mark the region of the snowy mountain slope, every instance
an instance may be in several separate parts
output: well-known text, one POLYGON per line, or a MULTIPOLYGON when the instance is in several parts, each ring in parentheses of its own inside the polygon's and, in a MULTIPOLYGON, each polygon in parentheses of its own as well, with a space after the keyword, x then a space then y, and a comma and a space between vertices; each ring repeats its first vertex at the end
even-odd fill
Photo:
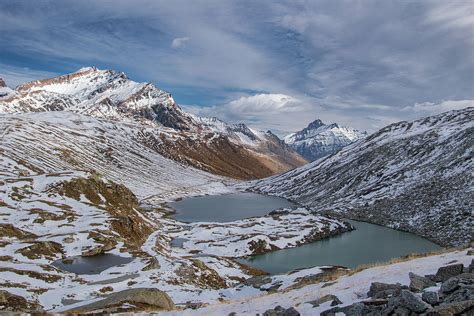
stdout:
POLYGON ((333 154, 345 146, 351 143, 367 136, 367 132, 362 132, 357 130, 339 125, 335 123, 327 125, 318 119, 310 123, 307 127, 300 131, 285 136, 283 140, 287 144, 308 160, 313 161, 322 157, 333 154))
POLYGON ((184 130, 192 130, 196 125, 191 116, 186 114, 174 101, 170 94, 157 88, 152 83, 138 83, 128 79, 124 73, 108 70, 100 70, 94 67, 82 68, 74 73, 49 79, 32 81, 21 85, 16 88, 16 95, 0 104, 0 111, 12 113, 38 111, 53 111, 66 110, 102 118, 123 121, 140 121, 144 123, 156 122, 168 127, 184 130))
POLYGON ((390 125, 362 140, 346 147, 334 155, 317 160, 312 163, 284 174, 253 182, 253 189, 262 192, 286 197, 321 211, 338 212, 346 216, 417 233, 444 245, 462 244, 472 240, 474 200, 473 163, 474 135, 474 108, 470 107, 462 110, 448 112, 410 122, 401 122, 390 125))
POLYGON ((101 70, 89 66, 71 74, 49 79, 34 81, 20 85, 14 91, 10 89, 0 97, 0 112, 13 113, 67 111, 123 123, 140 124, 143 128, 166 129, 172 137, 156 139, 156 133, 147 130, 139 135, 149 147, 167 157, 216 174, 243 179, 259 178, 284 171, 302 165, 307 162, 290 148, 278 142, 265 133, 253 131, 243 124, 231 125, 218 120, 196 117, 183 111, 175 102, 169 93, 159 89, 150 83, 138 83, 128 79, 125 74, 111 70, 101 70))
POLYGON ((111 293, 133 288, 159 289, 167 293, 176 304, 186 306, 188 302, 215 303, 220 300, 260 294, 259 290, 249 286, 239 286, 243 280, 263 273, 230 259, 255 251, 269 251, 279 248, 286 248, 340 233, 350 228, 344 222, 314 215, 303 209, 293 214, 288 210, 279 214, 230 223, 182 223, 169 218, 169 212, 162 202, 175 198, 196 195, 235 192, 224 184, 235 183, 230 179, 216 176, 163 157, 143 140, 143 135, 152 134, 155 140, 170 138, 177 139, 184 137, 181 132, 172 129, 120 123, 66 111, 18 114, 0 114, 0 254, 0 292, 5 298, 1 310, 58 312, 88 304, 111 293), (98 274, 77 274, 64 271, 51 264, 57 260, 84 260, 84 256, 94 256, 105 252, 127 258, 129 262, 109 268, 98 274), (206 248, 214 248, 215 239, 207 238, 204 232, 222 233, 228 252, 206 254, 206 248), (183 237, 190 238, 194 243, 182 248, 172 247, 171 240, 183 237), (244 234, 232 238, 228 235, 239 231, 244 234), (200 251, 205 242, 210 245, 200 251))
MULTIPOLYGON (((34 170, 45 172, 57 172, 73 170, 95 171, 118 183, 125 184, 141 199, 158 194, 163 200, 181 193, 179 188, 193 188, 196 194, 206 190, 207 185, 223 187, 220 183, 226 179, 181 164, 166 158, 142 143, 139 139, 147 130, 138 125, 121 124, 64 111, 18 114, 0 114, 0 127, 1 133, 0 149, 2 154, 0 158, 0 175, 20 175, 27 176, 34 170)), ((157 133, 156 139, 160 139, 160 134, 169 137, 179 137, 172 134, 173 130, 159 131, 150 127, 150 133, 157 133)))

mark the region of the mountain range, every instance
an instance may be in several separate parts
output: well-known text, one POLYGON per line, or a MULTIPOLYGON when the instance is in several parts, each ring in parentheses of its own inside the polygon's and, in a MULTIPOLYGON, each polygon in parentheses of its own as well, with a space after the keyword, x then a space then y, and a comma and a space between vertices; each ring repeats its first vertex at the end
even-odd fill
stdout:
POLYGON ((73 73, 49 79, 32 81, 18 86, 13 90, 5 86, 4 81, 0 90, 0 112, 9 113, 19 113, 61 111, 72 112, 92 117, 130 124, 141 131, 136 133, 135 138, 146 146, 171 159, 213 173, 239 179, 259 178, 291 169, 307 162, 271 132, 256 131, 243 124, 228 124, 217 119, 198 117, 185 112, 177 104, 169 93, 157 88, 152 83, 140 83, 130 80, 124 73, 111 70, 100 70, 94 67, 86 67, 73 73))
POLYGON ((286 173, 255 182, 252 188, 260 192, 281 196, 298 202, 319 212, 336 214, 416 233, 444 245, 459 245, 472 241, 473 214, 474 206, 473 171, 474 108, 470 107, 462 110, 453 111, 408 122, 404 121, 392 124, 361 140, 345 147, 337 153, 286 173))
MULTIPOLYGON (((452 280, 429 281, 454 270, 457 274, 474 269, 469 250, 459 248, 427 257, 407 257, 394 263, 352 270, 337 266, 313 267, 270 276, 237 260, 243 256, 291 248, 354 229, 344 218, 361 220, 415 233, 447 246, 463 245, 472 241, 474 198, 473 183, 474 107, 448 112, 413 121, 394 123, 370 135, 334 124, 326 125, 318 120, 283 141, 271 132, 258 131, 243 124, 229 124, 216 118, 200 117, 184 112, 168 93, 149 83, 135 83, 122 73, 90 67, 68 75, 26 83, 11 90, 0 80, 0 309, 5 312, 50 313, 159 312, 209 314, 319 314, 330 308, 334 311, 355 305, 356 311, 389 307, 405 311, 421 304, 424 311, 445 307, 441 304, 426 305, 408 284, 412 280, 452 291, 452 280), (234 193, 244 190, 286 197, 299 205, 294 208, 283 208, 263 215, 230 222, 180 222, 174 218, 167 202, 192 196, 234 193), (98 262, 105 257, 114 265, 96 274, 70 271, 64 268, 76 262, 98 262), (310 164, 290 146, 299 142, 310 154, 321 155, 310 164), (372 300, 372 287, 391 297, 372 300)), ((440 296, 447 304, 461 304, 461 311, 472 307, 462 302, 466 289, 460 280, 451 294, 440 296)))
POLYGON ((284 142, 309 161, 313 161, 322 157, 334 154, 342 148, 353 142, 368 136, 367 132, 362 132, 352 128, 341 126, 336 123, 325 125, 321 120, 317 119, 310 123, 302 130, 288 135, 283 138, 284 142))

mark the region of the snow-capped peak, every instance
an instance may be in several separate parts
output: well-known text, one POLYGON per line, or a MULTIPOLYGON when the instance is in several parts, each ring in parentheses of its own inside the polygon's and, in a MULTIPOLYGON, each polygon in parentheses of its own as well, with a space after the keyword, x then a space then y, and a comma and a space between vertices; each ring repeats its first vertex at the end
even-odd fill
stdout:
POLYGON ((0 100, 7 99, 11 97, 15 94, 15 91, 8 87, 5 82, 1 77, 0 80, 0 100))
POLYGON ((189 130, 193 129, 196 125, 191 116, 183 111, 175 102, 171 95, 167 92, 157 88, 151 83, 140 83, 129 79, 124 73, 111 70, 102 70, 95 67, 84 67, 73 73, 48 79, 32 81, 21 85, 16 88, 17 95, 8 102, 0 102, 0 112, 11 112, 52 111, 65 110, 113 120, 128 121, 138 121, 147 123, 160 123, 165 126, 178 129, 189 130))
POLYGON ((333 123, 328 125, 323 123, 320 119, 316 119, 305 128, 300 131, 288 135, 284 138, 284 142, 286 143, 308 160, 312 161, 317 159, 334 153, 352 142, 365 137, 368 133, 356 130, 352 128, 341 126, 337 123, 333 123))

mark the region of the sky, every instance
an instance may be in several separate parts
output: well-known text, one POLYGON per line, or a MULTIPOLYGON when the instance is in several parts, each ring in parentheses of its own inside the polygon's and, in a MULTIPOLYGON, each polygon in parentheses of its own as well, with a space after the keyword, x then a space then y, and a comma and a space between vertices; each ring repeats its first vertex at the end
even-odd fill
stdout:
POLYGON ((86 66, 123 71, 133 80, 152 82, 158 87, 168 91, 183 108, 198 115, 215 116, 230 122, 243 122, 260 129, 270 129, 280 134, 301 129, 316 118, 328 123, 336 122, 362 130, 374 131, 392 122, 411 119, 474 105, 474 2, 470 0, 432 1, 372 1, 368 0, 334 1, 273 0, 249 1, 212 0, 200 1, 119 0, 45 1, 0 0, 0 74, 11 88, 26 81, 51 77, 72 72, 86 66))

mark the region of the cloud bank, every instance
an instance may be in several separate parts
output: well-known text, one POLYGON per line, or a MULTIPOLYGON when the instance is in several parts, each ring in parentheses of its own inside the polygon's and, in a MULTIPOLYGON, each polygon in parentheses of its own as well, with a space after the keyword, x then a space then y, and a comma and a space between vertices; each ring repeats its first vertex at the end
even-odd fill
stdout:
POLYGON ((201 112, 212 111, 232 120, 243 120, 262 128, 273 126, 294 130, 317 118, 344 123, 362 129, 373 130, 396 120, 413 118, 434 108, 450 108, 440 104, 473 100, 474 72, 472 31, 474 27, 473 4, 469 1, 307 1, 303 0, 261 1, 229 1, 225 0, 193 1, 110 0, 96 1, 0 1, 0 75, 15 84, 22 80, 35 79, 41 74, 56 74, 74 71, 83 66, 91 65, 123 71, 137 81, 150 81, 172 93, 178 102, 201 112))

